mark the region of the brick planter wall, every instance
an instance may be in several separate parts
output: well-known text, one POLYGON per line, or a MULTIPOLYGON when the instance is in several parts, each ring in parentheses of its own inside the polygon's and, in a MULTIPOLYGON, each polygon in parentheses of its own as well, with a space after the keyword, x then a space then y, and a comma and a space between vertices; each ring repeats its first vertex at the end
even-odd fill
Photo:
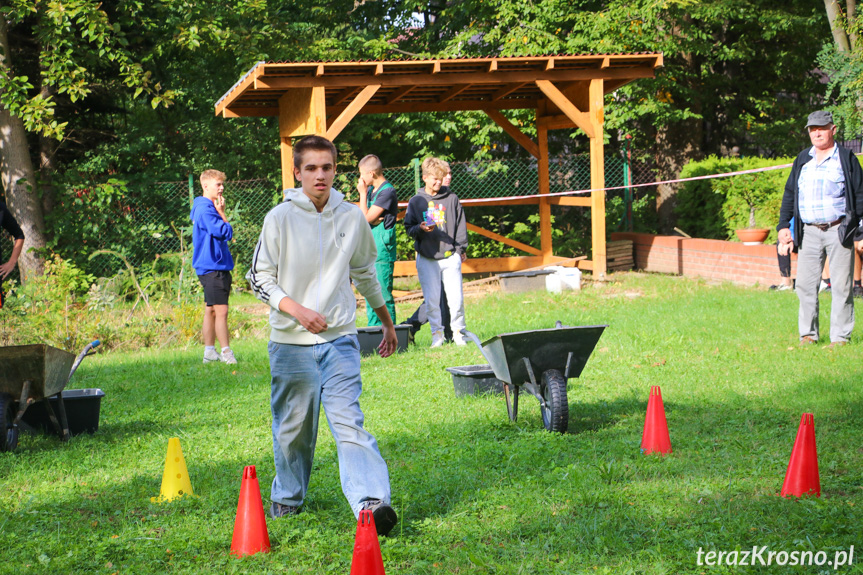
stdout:
MULTIPOLYGON (((629 240, 633 241, 635 268, 645 271, 665 273, 752 285, 757 284, 766 286, 780 283, 775 244, 748 246, 736 242, 633 233, 612 233, 611 240, 629 240)), ((792 277, 796 277, 796 254, 792 254, 792 277)))

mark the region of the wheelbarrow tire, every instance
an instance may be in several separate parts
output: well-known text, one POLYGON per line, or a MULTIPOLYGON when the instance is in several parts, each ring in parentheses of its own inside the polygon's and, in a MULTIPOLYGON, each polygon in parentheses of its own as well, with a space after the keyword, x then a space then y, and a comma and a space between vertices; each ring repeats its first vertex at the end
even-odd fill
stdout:
POLYGON ((544 427, 549 431, 566 433, 568 426, 567 380, 560 371, 551 369, 543 372, 541 380, 543 400, 545 404, 541 410, 544 427))
POLYGON ((7 394, 0 394, 0 452, 10 452, 16 450, 18 443, 18 429, 13 427, 13 423, 15 416, 14 403, 12 397, 7 394))

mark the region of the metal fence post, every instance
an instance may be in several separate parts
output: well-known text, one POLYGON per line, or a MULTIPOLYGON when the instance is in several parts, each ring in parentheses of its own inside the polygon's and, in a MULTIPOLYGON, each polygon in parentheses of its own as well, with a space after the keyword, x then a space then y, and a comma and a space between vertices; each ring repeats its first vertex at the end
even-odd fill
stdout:
POLYGON ((420 187, 420 163, 418 158, 413 158, 412 162, 414 170, 414 175, 415 193, 417 193, 420 187))
POLYGON ((194 201, 194 176, 190 173, 188 177, 188 189, 190 208, 190 210, 192 206, 194 201))
POLYGON ((627 231, 633 231, 632 196, 631 183, 632 185, 631 168, 631 153, 630 146, 632 135, 626 135, 624 139, 624 151, 623 174, 624 195, 626 227, 627 231))

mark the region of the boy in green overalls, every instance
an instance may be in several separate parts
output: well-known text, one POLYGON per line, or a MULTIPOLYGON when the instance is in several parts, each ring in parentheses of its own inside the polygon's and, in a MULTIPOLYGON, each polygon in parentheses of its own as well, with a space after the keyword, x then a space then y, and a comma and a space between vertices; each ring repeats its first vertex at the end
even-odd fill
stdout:
MULTIPOLYGON (((395 227, 398 211, 398 201, 395 188, 384 178, 381 160, 376 155, 367 155, 358 162, 360 175, 357 184, 359 195, 359 205, 371 227, 377 250, 376 270, 385 304, 395 325, 396 319, 394 300, 392 295, 394 266, 396 259, 396 232, 395 227)), ((367 303, 368 326, 378 326, 382 324, 374 311, 367 303)))

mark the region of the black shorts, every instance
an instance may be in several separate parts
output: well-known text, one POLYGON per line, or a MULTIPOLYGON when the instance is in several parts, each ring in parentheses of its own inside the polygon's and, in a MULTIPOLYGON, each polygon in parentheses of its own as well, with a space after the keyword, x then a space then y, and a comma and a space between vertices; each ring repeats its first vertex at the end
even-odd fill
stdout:
POLYGON ((231 271, 214 271, 200 276, 198 276, 200 282, 204 290, 205 302, 207 306, 220 305, 228 305, 228 301, 232 283, 231 271))

